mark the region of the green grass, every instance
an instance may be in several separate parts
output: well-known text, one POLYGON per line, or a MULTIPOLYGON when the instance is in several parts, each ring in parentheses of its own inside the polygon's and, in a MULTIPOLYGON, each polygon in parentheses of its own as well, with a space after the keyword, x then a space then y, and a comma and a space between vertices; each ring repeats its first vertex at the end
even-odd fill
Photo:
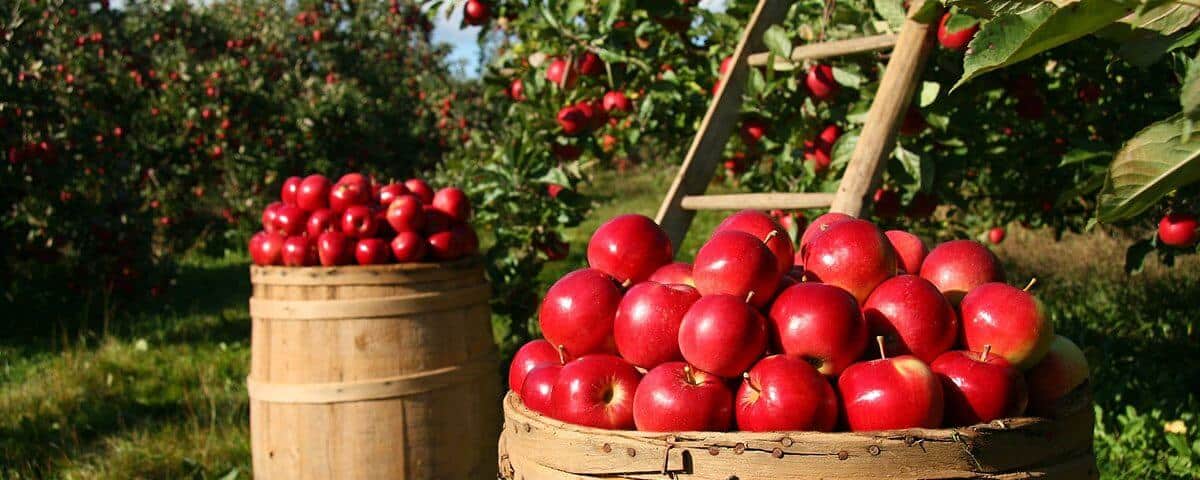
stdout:
MULTIPOLYGON (((0 478, 193 478, 249 478, 248 415, 244 384, 249 359, 248 278, 243 257, 220 258, 198 257, 186 259, 177 285, 162 298, 117 313, 109 323, 108 334, 63 334, 80 325, 76 305, 17 312, 12 335, 0 335, 0 478)), ((1007 264, 1014 284, 1036 275, 1039 279, 1037 291, 1052 313, 1057 329, 1081 344, 1091 361, 1099 422, 1096 446, 1104 478, 1200 478, 1200 436, 1196 434, 1200 400, 1200 339, 1195 327, 1200 298, 1200 260, 1188 257, 1173 269, 1151 264, 1143 274, 1130 277, 1120 272, 1124 242, 1101 235, 1071 236, 1056 244, 1046 232, 1015 231, 997 251, 1007 264), (1186 434, 1166 433, 1165 426, 1179 420, 1186 427, 1186 434)), ((565 233, 572 247, 569 259, 551 264, 539 278, 545 285, 567 271, 583 266, 586 239, 602 221, 620 213, 635 212, 653 215, 674 173, 673 169, 643 169, 626 174, 600 173, 587 191, 602 198, 586 223, 565 233)), ((721 213, 700 213, 679 257, 688 259, 720 219, 721 213)))

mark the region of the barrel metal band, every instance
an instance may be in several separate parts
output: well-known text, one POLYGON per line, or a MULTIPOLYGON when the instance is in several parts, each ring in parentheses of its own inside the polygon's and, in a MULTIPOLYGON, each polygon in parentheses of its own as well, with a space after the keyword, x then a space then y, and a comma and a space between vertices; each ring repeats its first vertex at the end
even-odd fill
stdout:
POLYGON ((274 403, 307 404, 327 404, 373 400, 382 400, 415 395, 481 379, 486 382, 493 377, 496 360, 495 355, 488 355, 469 361, 465 364, 440 368, 407 375, 353 382, 287 384, 259 382, 247 377, 248 396, 253 400, 274 403))
POLYGON ((429 312, 466 307, 486 303, 490 296, 490 285, 481 283, 470 287, 454 290, 423 293, 392 297, 357 299, 325 300, 270 300, 252 297, 249 308, 251 317, 256 319, 297 320, 360 319, 386 317, 429 312))

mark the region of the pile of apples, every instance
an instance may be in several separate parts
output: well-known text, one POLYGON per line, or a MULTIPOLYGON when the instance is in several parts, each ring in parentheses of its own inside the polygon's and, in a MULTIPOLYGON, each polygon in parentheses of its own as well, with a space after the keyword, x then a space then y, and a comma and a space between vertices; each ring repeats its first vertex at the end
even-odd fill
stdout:
POLYGON ((948 241, 929 251, 919 237, 901 230, 882 231, 871 222, 832 212, 816 218, 801 236, 797 250, 787 232, 768 214, 746 210, 726 218, 697 253, 693 264, 675 263, 667 234, 649 218, 624 214, 607 221, 592 235, 587 248, 588 267, 566 274, 547 290, 538 314, 543 337, 521 346, 510 365, 509 386, 529 409, 569 423, 598 428, 652 431, 863 431, 964 426, 1024 415, 1051 416, 1060 400, 1087 380, 1088 372, 1085 356, 1070 340, 1056 335, 1041 303, 1029 291, 1005 284, 1005 272, 995 256, 982 244, 967 240, 948 241))
POLYGON ((468 222, 471 211, 470 201, 460 188, 448 187, 435 191, 423 180, 417 178, 381 185, 373 178, 360 173, 348 173, 334 183, 323 175, 313 174, 303 178, 296 176, 288 178, 283 184, 279 201, 269 204, 262 213, 263 230, 249 240, 249 252, 255 265, 311 266, 366 265, 430 261, 449 261, 475 254, 478 250, 478 237, 468 222))

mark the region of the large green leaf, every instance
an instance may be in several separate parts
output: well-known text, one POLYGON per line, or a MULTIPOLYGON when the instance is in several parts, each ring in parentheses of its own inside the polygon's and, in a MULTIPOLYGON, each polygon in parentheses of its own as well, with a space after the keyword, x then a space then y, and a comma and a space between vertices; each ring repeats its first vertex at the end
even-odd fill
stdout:
POLYGON ((1140 13, 1134 13, 1122 18, 1120 22, 1129 24, 1134 28, 1154 31, 1164 35, 1171 35, 1194 24, 1200 16, 1200 9, 1194 6, 1171 3, 1148 9, 1140 13))
POLYGON ((949 0, 948 4, 959 8, 978 16, 989 18, 1004 14, 1019 14, 1031 10, 1044 3, 1049 3, 1042 0, 949 0))
POLYGON ((1102 222, 1116 222, 1134 217, 1159 201, 1162 197, 1178 187, 1200 180, 1200 136, 1195 135, 1195 128, 1182 113, 1151 125, 1126 142, 1111 164, 1098 200, 1097 218, 1102 222), (1184 141, 1185 127, 1191 129, 1189 141, 1184 141))
POLYGON ((964 73, 955 88, 987 72, 1009 66, 1042 52, 1092 33, 1127 15, 1127 8, 1114 0, 1081 0, 1062 7, 1047 2, 1017 13, 1005 13, 984 24, 970 44, 968 51, 964 58, 964 73))
POLYGON ((1189 118, 1195 120, 1200 116, 1200 55, 1190 61, 1186 73, 1185 79, 1180 92, 1180 101, 1183 113, 1189 118))

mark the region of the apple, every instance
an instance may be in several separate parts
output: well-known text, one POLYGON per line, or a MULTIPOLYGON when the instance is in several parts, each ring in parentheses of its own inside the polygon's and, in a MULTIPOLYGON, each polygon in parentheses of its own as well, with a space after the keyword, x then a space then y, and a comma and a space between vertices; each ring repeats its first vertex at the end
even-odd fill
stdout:
POLYGON ((832 99, 839 92, 840 86, 834 78, 832 67, 825 64, 815 64, 810 68, 805 79, 805 83, 809 91, 813 98, 819 101, 832 99))
POLYGON ((802 249, 806 279, 810 281, 816 281, 837 286, 849 292, 861 303, 881 283, 895 274, 897 270, 897 256, 889 241, 873 223, 864 220, 852 219, 831 224, 824 232, 814 236, 802 249))
POLYGON ((340 218, 329 209, 325 208, 321 208, 314 211, 309 215, 306 227, 306 232, 310 238, 318 238, 323 232, 340 231, 340 218), (336 224, 335 225, 335 220, 339 220, 336 224))
POLYGON ((352 183, 356 184, 364 189, 369 190, 369 188, 372 183, 372 179, 366 175, 356 172, 348 173, 339 178, 335 185, 338 184, 352 183))
POLYGON ((619 430, 634 429, 633 402, 641 376, 633 365, 614 355, 594 354, 581 357, 566 364, 560 372, 552 393, 553 417, 566 422, 589 427, 619 430))
POLYGON ((298 267, 309 266, 317 264, 317 255, 314 247, 307 237, 300 235, 296 235, 287 237, 283 244, 281 256, 282 262, 284 266, 298 267))
POLYGON ((632 104, 624 92, 620 91, 610 91, 605 93, 602 99, 602 108, 611 115, 615 115, 632 111, 632 104))
POLYGON ((525 100, 523 79, 517 78, 512 81, 510 85, 506 90, 506 94, 513 100, 519 102, 525 100))
POLYGON ((993 253, 980 243, 969 240, 953 240, 938 245, 927 255, 921 267, 920 276, 934 284, 955 306, 968 291, 982 284, 992 282, 1004 282, 1005 272, 999 261, 993 253))
POLYGON ((773 351, 803 358, 814 366, 822 374, 829 377, 835 377, 861 357, 868 344, 867 323, 855 298, 841 288, 819 283, 798 283, 783 290, 772 303, 768 316, 768 327, 772 334, 773 351))
POLYGON ((296 195, 296 205, 309 212, 328 207, 331 185, 328 179, 322 175, 314 174, 307 177, 302 181, 296 195))
POLYGON ((697 290, 703 295, 732 295, 759 308, 765 306, 773 297, 783 273, 778 270, 778 260, 759 238, 741 231, 726 230, 716 232, 697 252, 693 266, 693 275, 697 290))
POLYGON ((743 141, 747 145, 756 145, 763 137, 767 135, 768 129, 768 125, 764 119, 757 117, 752 117, 744 119, 740 128, 740 135, 743 141))
POLYGON ((428 205, 432 203, 434 195, 433 189, 423 180, 415 178, 405 180, 404 185, 408 191, 419 199, 423 205, 428 205))
POLYGON ((378 204, 384 209, 388 208, 393 201, 401 195, 405 195, 409 193, 408 189, 401 183, 390 183, 379 188, 379 191, 377 197, 378 204))
POLYGON ((812 431, 831 432, 836 425, 839 417, 838 398, 831 385, 805 358, 793 355, 771 355, 757 362, 745 376, 736 394, 736 422, 739 430, 757 432, 780 431, 812 431))
POLYGON ((425 205, 421 208, 424 215, 424 225, 421 229, 421 232, 427 235, 448 231, 454 223, 452 219, 442 211, 435 208, 431 205, 425 205))
POLYGON ((426 239, 427 249, 432 257, 440 261, 445 261, 454 260, 462 257, 463 253, 463 245, 459 238, 451 230, 446 230, 429 235, 426 239))
POLYGON ((688 363, 704 371, 728 378, 735 378, 746 372, 763 353, 767 345, 768 337, 765 321, 756 309, 745 303, 744 298, 728 295, 714 294, 704 296, 695 302, 684 316, 680 326, 678 341, 681 354, 688 363))
POLYGON ((525 377, 519 392, 522 401, 527 408, 543 415, 551 415, 553 408, 553 391, 564 366, 557 364, 546 364, 538 367, 529 372, 525 377))
POLYGON ((898 260, 898 265, 901 271, 906 273, 915 274, 919 274, 921 265, 928 253, 928 250, 924 243, 918 236, 902 230, 890 230, 885 232, 885 235, 896 252, 898 260))
POLYGON ((250 254, 253 261, 256 265, 268 266, 269 265, 278 265, 282 263, 282 252, 286 238, 278 233, 268 232, 260 232, 251 238, 250 247, 250 254))
POLYGON ((437 191, 432 202, 432 206, 444 213, 453 220, 457 222, 464 222, 468 221, 471 209, 470 201, 463 190, 455 187, 447 187, 437 191))
POLYGON ((262 214, 261 219, 263 230, 269 233, 274 233, 279 230, 278 223, 278 210, 286 204, 280 202, 272 202, 265 207, 262 214))
POLYGON ((605 65, 604 63, 597 54, 590 52, 584 52, 578 59, 576 62, 576 66, 579 73, 586 76, 596 76, 605 72, 605 65))
POLYGON ((1029 388, 1029 411, 1033 414, 1045 417, 1052 417, 1056 412, 1058 404, 1062 398, 1081 386, 1089 378, 1088 363, 1081 349, 1068 338, 1056 335, 1048 352, 1041 361, 1024 374, 1029 388))
POLYGON ((675 262, 663 266, 654 271, 654 273, 646 280, 666 284, 675 284, 695 286, 692 264, 684 262, 675 262))
POLYGON ((297 176, 293 176, 286 179, 282 185, 280 198, 284 204, 291 205, 297 205, 297 196, 303 179, 297 176))
POLYGON ((395 232, 420 232, 425 225, 426 221, 425 211, 420 200, 416 195, 402 194, 394 198, 387 207, 385 219, 395 232))
MULTIPOLYGON (((871 431, 914 428, 937 428, 941 426, 944 412, 944 393, 940 380, 925 363, 912 356, 887 357, 883 354, 884 358, 856 363, 845 370, 838 379, 837 384, 841 399, 844 417, 850 431, 871 431)), ((882 355, 883 340, 877 338, 882 355)))
POLYGON ((979 24, 977 23, 957 31, 949 31, 946 25, 954 14, 948 12, 943 15, 939 23, 937 31, 937 37, 940 44, 943 48, 953 51, 960 51, 965 50, 979 29, 979 24))
POLYGON ((837 140, 841 137, 842 131, 838 125, 834 124, 830 124, 823 128, 819 134, 815 143, 815 147, 826 152, 831 151, 837 140))
POLYGON ((355 238, 366 238, 375 236, 379 228, 379 224, 376 216, 369 207, 362 205, 355 205, 347 208, 342 215, 341 222, 341 231, 348 236, 355 238))
POLYGON ((587 113, 577 105, 569 105, 561 108, 556 115, 556 120, 564 135, 573 136, 581 133, 591 125, 591 119, 587 113))
POLYGON ((673 256, 671 243, 664 230, 647 216, 634 214, 628 214, 615 217, 601 225, 593 234, 588 243, 587 250, 588 265, 609 275, 625 286, 635 284, 646 279, 660 267, 670 262, 673 256))
POLYGON ((577 81, 577 74, 570 66, 566 60, 561 58, 555 58, 548 64, 545 74, 546 80, 559 87, 565 89, 570 89, 574 87, 577 81))
POLYGON ((524 344, 516 351, 510 364, 508 376, 508 385, 510 390, 520 393, 528 374, 539 367, 549 365, 563 365, 566 360, 551 343, 543 339, 535 339, 524 344))
POLYGON ((460 247, 459 255, 464 257, 477 254, 479 250, 479 240, 476 232, 471 226, 465 223, 459 223, 451 227, 450 231, 460 247))
POLYGON ((490 18, 490 10, 487 4, 480 0, 467 0, 463 9, 463 22, 467 25, 476 26, 485 25, 490 18))
POLYGON ((1197 218, 1193 215, 1186 213, 1171 213, 1163 217, 1160 221, 1158 227, 1158 240, 1162 243, 1169 246, 1184 248, 1189 248, 1195 245, 1200 237, 1197 232, 1197 218))
POLYGON ((299 207, 286 204, 275 208, 275 225, 279 233, 289 236, 296 236, 305 233, 307 227, 308 213, 299 207))
POLYGON ((987 345, 981 353, 959 350, 944 352, 929 366, 942 382, 945 405, 945 420, 948 426, 966 426, 990 422, 997 419, 1016 417, 1024 413, 1028 399, 1027 386, 1021 372, 1001 357, 990 354, 987 345))
POLYGON ((1047 352, 1055 336, 1053 327, 1040 300, 1026 291, 998 282, 984 284, 973 289, 962 299, 960 306, 962 314, 962 342, 968 350, 980 351, 988 344, 992 354, 1000 356, 1020 369, 1025 370, 1038 363, 1047 352))
POLYGON ((315 238, 319 264, 323 266, 329 266, 346 265, 352 263, 354 259, 353 254, 353 243, 351 239, 341 232, 327 231, 309 238, 315 238))
POLYGON ((730 428, 733 415, 733 394, 721 377, 694 369, 684 362, 675 361, 661 364, 649 370, 641 380, 634 395, 633 410, 634 422, 637 430, 655 432, 706 431, 725 431, 730 428))
POLYGON ((576 357, 604 350, 612 335, 614 319, 623 295, 611 277, 597 269, 587 268, 569 273, 561 278, 548 289, 539 308, 538 321, 544 337, 553 345, 564 350, 566 354, 576 357))
POLYGON ((743 210, 728 217, 724 220, 714 229, 714 233, 729 230, 745 232, 763 241, 776 259, 777 269, 781 274, 790 271, 793 265, 794 249, 791 239, 787 231, 773 218, 769 215, 760 211, 750 210, 743 210))
POLYGON ((997 226, 992 228, 988 230, 988 236, 989 242, 995 245, 1000 243, 1004 240, 1006 236, 1006 232, 1005 228, 997 226))
MULTIPOLYGON (((798 250, 802 252, 811 239, 828 229, 831 225, 842 221, 854 219, 854 217, 841 213, 831 212, 822 215, 813 220, 804 231, 798 243, 798 250)), ((796 264, 803 264, 801 262, 796 264)))
POLYGON ((333 187, 330 193, 329 208, 336 213, 341 213, 354 206, 367 206, 371 201, 371 190, 368 183, 352 181, 350 182, 339 183, 333 187))
POLYGON ((385 264, 390 261, 390 249, 386 241, 378 238, 363 238, 356 241, 354 256, 358 264, 363 265, 376 265, 385 264))
POLYGON ((412 231, 404 231, 396 234, 391 240, 390 245, 394 260, 401 263, 410 262, 418 262, 424 258, 428 250, 426 239, 417 233, 412 231))
POLYGON ((872 336, 884 338, 887 351, 894 354, 911 355, 927 363, 931 362, 944 352, 953 347, 958 337, 958 319, 953 307, 931 283, 917 276, 905 274, 889 279, 878 286, 869 296, 863 306, 863 313, 872 336))
POLYGON ((646 281, 635 285, 629 289, 619 303, 614 319, 613 334, 617 349, 621 356, 634 365, 648 369, 667 362, 681 360, 678 339, 682 319, 689 309, 701 297, 695 288, 685 285, 669 285, 646 281))

